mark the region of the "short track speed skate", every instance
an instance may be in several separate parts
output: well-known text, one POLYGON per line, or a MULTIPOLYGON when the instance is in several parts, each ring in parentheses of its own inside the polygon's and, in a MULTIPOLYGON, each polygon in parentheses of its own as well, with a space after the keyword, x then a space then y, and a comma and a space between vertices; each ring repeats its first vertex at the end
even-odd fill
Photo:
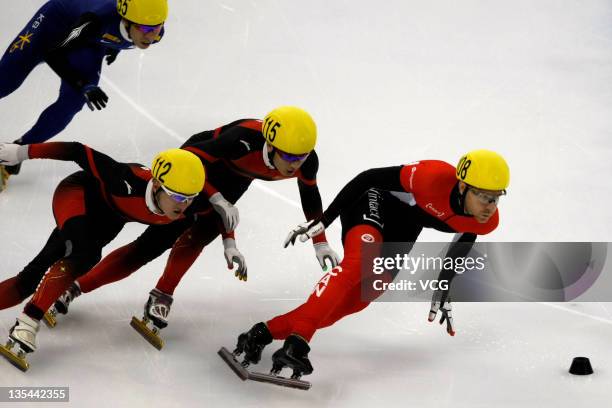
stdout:
POLYGON ((49 328, 54 328, 57 324, 57 318, 58 314, 67 314, 69 306, 75 298, 81 295, 80 287, 76 281, 71 284, 71 285, 54 303, 54 305, 47 311, 43 317, 43 320, 49 328))
POLYGON ((247 368, 252 364, 256 364, 260 361, 262 352, 264 347, 272 342, 272 336, 264 323, 258 323, 252 327, 249 331, 241 334, 238 338, 237 346, 233 352, 229 352, 224 346, 219 350, 218 354, 234 372, 240 378, 244 381, 249 380, 272 383, 277 385, 306 390, 310 389, 311 383, 299 379, 300 376, 295 375, 291 378, 285 378, 278 375, 282 368, 277 364, 273 367, 273 372, 267 374, 251 371, 247 368), (239 362, 237 358, 244 354, 243 362, 239 362), (278 369, 274 371, 275 366, 278 369))
POLYGON ((57 324, 57 311, 53 305, 44 315, 43 318, 44 323, 46 324, 48 328, 54 328, 57 324))
POLYGON ((29 364, 26 359, 26 355, 27 351, 17 342, 10 338, 5 345, 0 345, 0 354, 8 360, 12 364, 19 369, 24 372, 29 369, 29 364), (12 350, 15 348, 16 352, 12 350))
POLYGON ((1 165, 0 166, 0 192, 2 192, 6 187, 8 183, 8 179, 11 175, 6 171, 5 166, 1 165))
POLYGON ((238 377, 244 381, 249 380, 268 383, 282 386, 304 390, 309 390, 311 387, 311 383, 306 381, 301 380, 298 378, 286 378, 272 373, 268 374, 250 371, 237 360, 237 356, 233 353, 229 352, 224 346, 218 352, 218 354, 234 372, 238 377))
POLYGON ((159 335, 160 330, 168 326, 168 317, 173 300, 172 296, 155 288, 148 294, 150 295, 144 307, 144 312, 142 321, 133 316, 130 325, 137 331, 152 345, 159 350, 163 349, 164 342, 159 335))
POLYGON ((16 367, 25 372, 29 369, 29 364, 26 359, 26 354, 36 350, 36 335, 39 329, 39 322, 22 313, 17 319, 15 325, 10 329, 9 338, 4 346, 0 345, 0 354, 16 367))
POLYGON ((160 328, 156 327, 153 322, 144 317, 141 319, 137 319, 134 315, 129 325, 133 328, 148 342, 159 351, 164 347, 164 340, 159 336, 160 328))

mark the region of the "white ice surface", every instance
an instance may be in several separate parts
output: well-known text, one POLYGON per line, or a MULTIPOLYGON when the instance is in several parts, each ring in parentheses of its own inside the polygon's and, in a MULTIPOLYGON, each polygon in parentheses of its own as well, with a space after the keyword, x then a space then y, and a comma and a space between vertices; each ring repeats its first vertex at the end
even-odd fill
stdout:
MULTIPOLYGON (((505 154, 512 170, 511 187, 500 205, 501 225, 486 241, 611 241, 612 159, 612 2, 595 0, 443 1, 241 1, 173 0, 164 41, 147 51, 122 52, 113 66, 104 67, 102 86, 111 98, 107 110, 92 113, 85 109, 56 140, 78 140, 124 161, 147 163, 157 151, 177 145, 192 134, 244 117, 261 117, 275 105, 296 104, 311 112, 319 126, 320 187, 325 204, 359 170, 429 158, 453 162, 468 149, 489 148, 505 154)), ((220 345, 232 346, 239 331, 299 305, 322 274, 308 245, 285 250, 280 247, 287 230, 302 219, 295 182, 255 184, 240 202, 241 215, 238 242, 249 261, 249 283, 238 282, 225 268, 219 242, 208 247, 176 291, 170 326, 163 332, 167 345, 161 353, 152 348, 127 325, 132 315, 138 313, 164 267, 165 256, 125 280, 78 299, 68 316, 52 331, 42 327, 29 373, 24 374, 0 360, 0 386, 69 386, 71 406, 280 406, 558 407, 607 406, 612 396, 612 312, 609 304, 455 304, 456 338, 448 337, 442 328, 426 322, 428 304, 377 304, 317 334, 312 342, 313 388, 307 392, 254 383, 241 383, 215 354, 220 345), (573 356, 589 356, 597 373, 585 379, 566 373, 573 356)), ((38 252, 53 227, 50 201, 57 182, 77 168, 69 162, 29 161, 0 198, 0 279, 12 277, 38 252)), ((19 90, 0 102, 0 140, 12 141, 29 129, 40 111, 56 97, 59 81, 45 65, 36 69, 19 90)), ((4 3, 0 19, 0 44, 6 47, 42 2, 30 0, 4 3)), ((132 241, 145 227, 130 224, 104 252, 132 241)), ((0 337, 4 339, 20 307, 0 312, 0 337)), ((334 247, 341 250, 338 227, 327 232, 334 247)), ((277 342, 265 351, 262 370, 268 370, 270 354, 281 344, 277 342)), ((427 231, 422 240, 445 240, 448 235, 427 231)))

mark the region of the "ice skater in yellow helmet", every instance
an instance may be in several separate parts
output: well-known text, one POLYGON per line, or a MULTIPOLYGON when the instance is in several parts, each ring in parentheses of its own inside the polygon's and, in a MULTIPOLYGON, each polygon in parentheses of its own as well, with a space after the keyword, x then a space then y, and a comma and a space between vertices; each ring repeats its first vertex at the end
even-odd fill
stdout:
MULTIPOLYGON (((22 145, 43 142, 55 136, 67 127, 77 113, 86 105, 93 111, 105 108, 110 98, 98 85, 104 60, 110 65, 115 61, 120 51, 136 48, 145 49, 160 41, 164 33, 164 24, 168 15, 168 0, 48 0, 35 14, 8 46, 0 61, 0 100, 20 87, 30 73, 37 65, 45 63, 59 76, 61 83, 57 99, 42 112, 33 127, 23 135, 2 135, 9 140, 17 139, 13 142, 22 145)), ((0 192, 5 188, 9 176, 18 174, 21 166, 6 166, 0 163, 0 192)), ((22 7, 20 2, 10 2, 3 8, 22 7)))
MULTIPOLYGON (((451 258, 455 260, 466 256, 479 235, 489 234, 497 228, 499 223, 498 205, 500 196, 505 194, 510 179, 509 166, 500 154, 486 150, 475 150, 464 155, 456 166, 440 160, 422 160, 403 165, 370 169, 362 172, 345 185, 321 216, 299 225, 290 232, 285 242, 286 247, 298 241, 316 240, 335 219, 341 217, 344 257, 338 266, 320 279, 306 301, 292 310, 256 324, 249 330, 239 335, 233 356, 223 352, 224 359, 236 372, 260 361, 263 349, 274 340, 284 340, 283 346, 272 354, 272 375, 259 380, 280 383, 277 376, 285 366, 293 370, 292 380, 311 373, 314 369, 309 359, 310 341, 318 330, 331 326, 346 316, 357 313, 386 291, 397 275, 396 268, 375 272, 370 261, 384 254, 382 245, 387 242, 399 242, 414 243, 425 228, 459 235, 450 245, 443 259, 451 258), (239 364, 235 358, 244 354, 244 360, 239 364)), ((454 262, 448 267, 444 267, 437 280, 446 284, 434 292, 428 316, 429 321, 434 321, 439 311, 442 315, 440 323, 446 322, 446 332, 453 337, 455 333, 450 294, 450 283, 456 274, 455 267, 460 263, 454 262)), ((292 385, 306 387, 306 383, 300 382, 292 385)))
POLYGON ((24 371, 29 367, 24 354, 37 350, 36 337, 42 317, 55 301, 79 277, 85 274, 100 261, 103 248, 117 236, 127 222, 137 222, 150 225, 164 225, 193 215, 185 213, 199 193, 203 190, 206 176, 203 162, 193 153, 179 149, 172 149, 161 152, 154 158, 151 169, 138 164, 117 162, 109 156, 76 142, 51 142, 28 145, 0 144, 0 160, 8 165, 16 165, 27 159, 51 159, 75 162, 81 169, 61 181, 55 191, 52 206, 56 226, 39 255, 15 276, 0 283, 0 310, 14 306, 33 295, 9 333, 9 339, 6 347, 0 345, 0 354, 24 371))

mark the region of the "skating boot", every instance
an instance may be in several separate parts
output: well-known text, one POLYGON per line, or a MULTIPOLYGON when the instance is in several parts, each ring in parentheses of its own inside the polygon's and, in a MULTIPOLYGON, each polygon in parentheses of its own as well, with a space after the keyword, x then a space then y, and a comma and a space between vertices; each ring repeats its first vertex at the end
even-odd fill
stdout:
POLYGON ((24 314, 17 318, 16 324, 10 329, 9 338, 5 346, 0 345, 0 353, 12 364, 24 372, 28 370, 29 364, 25 357, 26 353, 30 353, 36 351, 36 335, 39 329, 40 324, 37 320, 33 319, 24 314), (15 347, 17 351, 16 354, 12 349, 15 347))
POLYGON ((264 347, 272 342, 273 339, 271 334, 265 323, 261 322, 254 325, 249 331, 239 335, 236 347, 233 353, 234 356, 237 357, 244 353, 244 358, 241 365, 246 368, 251 364, 255 364, 259 363, 264 347))
MULTIPOLYGON (((277 375, 284 366, 296 367, 299 365, 292 360, 289 363, 287 359, 275 361, 273 356, 274 366, 279 369, 269 374, 250 371, 247 367, 251 364, 255 364, 260 361, 262 352, 264 347, 272 342, 273 338, 267 327, 264 323, 258 323, 247 332, 240 335, 238 341, 236 348, 232 354, 224 346, 219 350, 218 354, 243 381, 249 380, 268 383, 305 390, 310 389, 311 385, 309 382, 301 380, 295 375, 296 371, 294 368, 294 377, 290 378, 285 378, 277 375), (237 357, 243 353, 245 354, 243 362, 239 364, 237 357)), ((307 343, 297 336, 289 336, 294 337, 303 343, 299 348, 299 354, 297 351, 299 346, 294 345, 292 340, 287 339, 284 348, 276 352, 274 356, 281 352, 286 356, 285 349, 288 343, 292 345, 288 350, 293 358, 299 356, 296 361, 300 362, 300 373, 309 375, 312 371, 312 367, 307 358, 307 354, 309 349, 307 343), (304 352, 304 345, 306 348, 304 352)))
POLYGON ((20 164, 9 166, 4 166, 6 172, 10 175, 18 175, 21 169, 21 167, 22 163, 18 163, 20 164))
POLYGON ((271 343, 273 338, 265 323, 261 322, 254 325, 250 330, 239 335, 236 347, 232 354, 224 346, 219 350, 218 354, 243 381, 249 379, 250 374, 247 368, 250 364, 257 364, 261 359, 262 352, 265 346, 271 343), (240 363, 237 358, 244 353, 244 360, 240 363))
POLYGON ((159 331, 168 326, 168 317, 173 300, 172 296, 164 293, 154 288, 150 293, 149 298, 145 305, 143 318, 140 320, 133 316, 130 325, 137 331, 152 345, 159 350, 163 349, 164 341, 159 336, 159 331))
POLYGON ((57 314, 67 314, 69 306, 75 298, 81 295, 81 291, 79 286, 77 282, 74 282, 55 302, 53 306, 45 313, 44 317, 44 321, 49 328, 55 327, 57 323, 57 314))
POLYGON ((283 347, 275 352, 272 357, 273 365, 271 372, 274 375, 278 375, 283 368, 286 367, 293 369, 292 379, 299 380, 302 375, 307 375, 313 373, 313 368, 308 358, 308 354, 310 350, 308 343, 301 337, 296 335, 291 335, 285 339, 283 347))
POLYGON ((58 313, 63 314, 67 314, 69 306, 74 300, 77 297, 81 295, 80 285, 76 282, 73 282, 69 288, 58 298, 54 304, 54 306, 58 313))

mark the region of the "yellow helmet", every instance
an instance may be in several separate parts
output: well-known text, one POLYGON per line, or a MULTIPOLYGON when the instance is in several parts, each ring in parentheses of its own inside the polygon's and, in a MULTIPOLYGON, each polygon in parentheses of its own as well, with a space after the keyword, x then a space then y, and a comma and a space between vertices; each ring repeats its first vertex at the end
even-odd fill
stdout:
POLYGON ((458 180, 462 181, 471 186, 482 189, 496 191, 504 190, 509 186, 510 174, 509 168, 504 158, 497 153, 492 151, 482 149, 472 151, 462 156, 457 165, 456 170, 456 176, 458 180))
POLYGON ((160 182, 164 187, 173 192, 188 196, 197 194, 203 189, 205 181, 205 169, 200 159, 193 153, 182 149, 174 148, 159 153, 153 160, 151 168, 152 176, 160 182))
POLYGON ((316 144, 317 132, 316 125, 311 116, 305 111, 297 107, 289 106, 284 106, 275 109, 266 115, 263 124, 262 131, 267 143, 284 152, 298 155, 308 153, 312 151, 316 144))
POLYGON ((117 0, 117 11, 122 17, 134 23, 138 24, 155 26, 164 23, 168 15, 168 7, 167 0, 117 0))

